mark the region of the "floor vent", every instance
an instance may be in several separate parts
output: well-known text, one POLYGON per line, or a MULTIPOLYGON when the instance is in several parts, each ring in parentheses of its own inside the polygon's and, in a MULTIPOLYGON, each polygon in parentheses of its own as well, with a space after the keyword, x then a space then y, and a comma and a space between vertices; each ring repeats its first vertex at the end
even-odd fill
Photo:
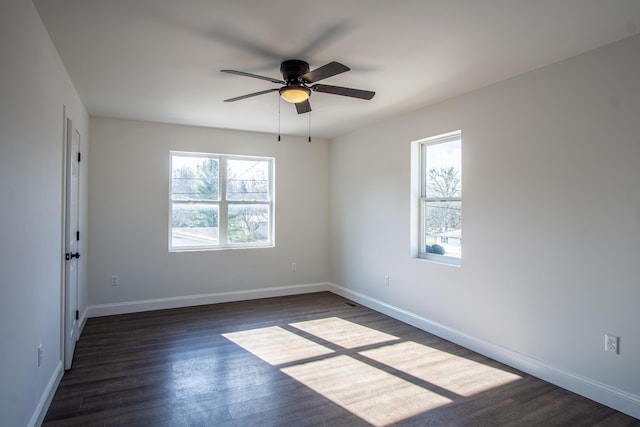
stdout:
POLYGON ((345 304, 351 306, 351 307, 355 307, 358 305, 352 302, 348 301, 346 302, 345 303, 345 304))

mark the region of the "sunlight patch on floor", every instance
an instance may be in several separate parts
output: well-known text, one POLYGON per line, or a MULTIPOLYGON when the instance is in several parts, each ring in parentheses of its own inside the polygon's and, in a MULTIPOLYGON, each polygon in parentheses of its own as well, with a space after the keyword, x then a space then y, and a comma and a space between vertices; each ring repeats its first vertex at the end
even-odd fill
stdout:
POLYGON ((262 328, 222 334, 226 338, 270 364, 277 365, 298 361, 331 353, 334 351, 328 348, 276 326, 262 328))
POLYGON ((349 349, 396 340, 400 338, 339 318, 335 317, 300 322, 289 324, 292 326, 303 331, 345 348, 349 349))
POLYGON ((348 356, 344 355, 283 368, 283 372, 357 416, 376 426, 385 426, 419 414, 449 403, 451 400, 348 356))
POLYGON ((360 352, 360 354, 381 363, 462 396, 468 397, 487 390, 521 379, 518 375, 508 372, 436 349, 424 345, 409 341, 360 352))

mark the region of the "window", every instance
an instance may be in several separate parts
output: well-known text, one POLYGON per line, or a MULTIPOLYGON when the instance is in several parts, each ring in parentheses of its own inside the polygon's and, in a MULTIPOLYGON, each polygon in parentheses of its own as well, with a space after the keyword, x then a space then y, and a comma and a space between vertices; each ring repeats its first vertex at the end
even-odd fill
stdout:
POLYGON ((180 152, 170 152, 171 172, 169 222, 169 251, 175 251, 258 247, 273 246, 273 194, 274 158, 268 158, 180 152))
POLYGON ((420 220, 419 257, 455 265, 461 265, 462 247, 462 143, 461 132, 458 131, 430 138, 420 141, 420 220))

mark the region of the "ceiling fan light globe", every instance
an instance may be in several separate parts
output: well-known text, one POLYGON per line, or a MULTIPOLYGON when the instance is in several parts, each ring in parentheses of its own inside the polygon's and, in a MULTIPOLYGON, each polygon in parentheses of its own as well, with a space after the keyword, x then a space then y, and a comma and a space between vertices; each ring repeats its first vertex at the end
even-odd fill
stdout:
POLYGON ((288 102, 295 104, 306 101, 309 97, 311 92, 308 88, 301 86, 295 86, 291 87, 284 87, 280 90, 280 94, 283 99, 288 102))

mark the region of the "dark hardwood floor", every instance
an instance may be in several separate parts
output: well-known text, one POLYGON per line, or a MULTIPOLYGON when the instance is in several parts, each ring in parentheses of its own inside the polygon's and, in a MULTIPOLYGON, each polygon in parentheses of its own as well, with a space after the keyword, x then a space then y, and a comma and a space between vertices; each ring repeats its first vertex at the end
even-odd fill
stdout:
POLYGON ((552 385, 330 293, 311 294, 88 319, 76 349, 73 369, 65 373, 42 425, 47 426, 363 426, 372 425, 443 426, 640 426, 639 420, 552 385))

